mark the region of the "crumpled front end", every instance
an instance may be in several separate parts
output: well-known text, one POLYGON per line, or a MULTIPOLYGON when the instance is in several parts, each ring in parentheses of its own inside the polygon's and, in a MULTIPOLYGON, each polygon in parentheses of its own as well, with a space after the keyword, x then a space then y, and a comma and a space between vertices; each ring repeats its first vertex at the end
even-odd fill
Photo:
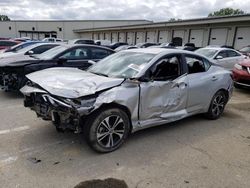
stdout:
POLYGON ((69 99, 52 95, 48 93, 44 90, 39 88, 39 86, 35 87, 27 85, 20 90, 25 96, 24 102, 24 106, 27 107, 36 112, 37 116, 45 120, 52 121, 56 128, 63 130, 70 129, 76 132, 81 132, 81 122, 83 117, 91 113, 94 109, 94 104, 96 100, 96 95, 88 96, 82 98, 76 99, 69 99))

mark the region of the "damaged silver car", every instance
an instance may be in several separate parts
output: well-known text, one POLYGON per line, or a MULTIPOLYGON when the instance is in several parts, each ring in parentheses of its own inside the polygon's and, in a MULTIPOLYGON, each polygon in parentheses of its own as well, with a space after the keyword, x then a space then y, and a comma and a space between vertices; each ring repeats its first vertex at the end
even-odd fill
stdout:
POLYGON ((124 142, 130 133, 150 127, 164 124, 185 118, 192 115, 204 113, 209 119, 216 119, 221 116, 227 103, 231 96, 233 83, 230 72, 212 63, 204 57, 191 52, 174 49, 149 48, 151 49, 135 49, 122 51, 112 55, 102 60, 85 71, 75 68, 53 68, 40 71, 27 75, 29 82, 21 90, 25 97, 24 106, 30 108, 36 112, 37 116, 52 122, 58 130, 71 129, 78 133, 83 132, 89 145, 95 150, 99 152, 110 152, 120 147, 124 142))

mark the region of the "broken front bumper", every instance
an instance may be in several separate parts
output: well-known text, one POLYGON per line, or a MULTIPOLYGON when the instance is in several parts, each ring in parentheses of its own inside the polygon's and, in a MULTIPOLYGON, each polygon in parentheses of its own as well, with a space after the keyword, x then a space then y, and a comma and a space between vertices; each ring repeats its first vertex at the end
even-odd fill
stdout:
POLYGON ((36 112, 37 116, 45 120, 52 121, 56 128, 63 129, 70 129, 76 132, 81 132, 82 128, 83 118, 89 114, 94 110, 93 104, 96 100, 94 98, 90 99, 77 100, 61 98, 52 96, 43 90, 36 88, 28 86, 24 86, 20 91, 24 94, 25 97, 24 102, 24 106, 27 107, 36 112))

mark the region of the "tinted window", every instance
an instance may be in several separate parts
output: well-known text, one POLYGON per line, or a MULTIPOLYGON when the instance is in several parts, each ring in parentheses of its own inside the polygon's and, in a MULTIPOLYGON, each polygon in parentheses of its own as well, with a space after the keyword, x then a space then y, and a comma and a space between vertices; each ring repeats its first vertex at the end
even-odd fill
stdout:
POLYGON ((240 54, 234 51, 230 50, 227 51, 227 56, 229 57, 233 57, 240 56, 240 54))
POLYGON ((154 80, 165 80, 177 78, 180 74, 180 61, 178 56, 171 56, 173 57, 168 57, 163 59, 159 61, 153 70, 153 74, 152 76, 154 80))
POLYGON ((13 46, 17 44, 15 42, 7 41, 0 41, 0 46, 13 46))
POLYGON ((91 50, 86 48, 77 48, 70 50, 70 51, 63 55, 61 57, 65 58, 69 60, 77 60, 86 59, 90 59, 91 55, 91 50))
POLYGON ((92 50, 92 58, 95 59, 102 59, 111 54, 111 52, 107 50, 103 49, 95 48, 90 49, 92 50))
POLYGON ((39 46, 31 50, 35 53, 33 54, 40 54, 56 46, 54 45, 45 45, 43 46, 39 46))
POLYGON ((222 56, 220 57, 226 58, 227 57, 227 53, 224 49, 224 51, 219 52, 217 56, 222 56))
MULTIPOLYGON (((188 73, 190 74, 204 72, 206 71, 206 66, 206 64, 209 62, 205 62, 204 59, 201 58, 188 55, 186 55, 186 60, 188 67, 188 73)), ((207 66, 211 66, 209 65, 207 65, 207 66)), ((207 67, 207 69, 208 68, 210 67, 207 67)))

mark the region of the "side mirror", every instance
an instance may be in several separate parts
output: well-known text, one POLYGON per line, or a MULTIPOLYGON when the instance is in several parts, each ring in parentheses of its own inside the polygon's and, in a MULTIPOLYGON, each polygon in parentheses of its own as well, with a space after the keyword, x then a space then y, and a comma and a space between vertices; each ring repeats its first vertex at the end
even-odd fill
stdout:
POLYGON ((223 57, 218 55, 218 56, 215 57, 215 59, 220 60, 218 59, 223 59, 223 57))
POLYGON ((96 62, 92 60, 89 60, 88 63, 92 65, 96 64, 96 62))
POLYGON ((57 62, 58 64, 59 65, 63 65, 61 64, 67 63, 67 59, 64 57, 60 57, 57 62))
POLYGON ((31 50, 27 52, 27 55, 33 55, 34 53, 35 52, 31 50))

